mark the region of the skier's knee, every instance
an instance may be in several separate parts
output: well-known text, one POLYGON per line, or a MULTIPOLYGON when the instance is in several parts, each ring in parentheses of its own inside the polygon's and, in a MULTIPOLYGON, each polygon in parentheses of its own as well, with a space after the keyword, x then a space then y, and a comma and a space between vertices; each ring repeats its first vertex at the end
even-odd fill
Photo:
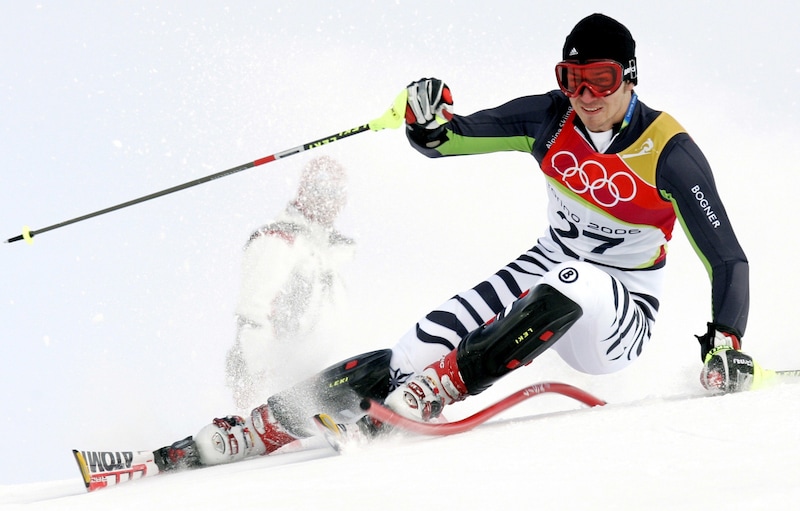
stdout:
POLYGON ((518 367, 527 364, 555 343, 581 316, 583 312, 580 306, 557 289, 549 284, 539 284, 521 297, 504 313, 470 333, 458 347, 457 363, 464 382, 470 394, 480 393, 506 374, 518 367))
POLYGON ((345 419, 340 414, 358 413, 360 401, 364 398, 383 400, 389 392, 389 365, 392 353, 388 348, 366 353, 344 360, 331 366, 315 376, 269 398, 268 403, 273 417, 287 431, 297 436, 308 436, 315 431, 309 431, 308 417, 316 413, 324 412, 338 419, 345 419))
POLYGON ((588 314, 588 310, 593 308, 593 304, 597 303, 597 297, 606 291, 611 289, 611 276, 602 270, 588 263, 577 262, 561 263, 545 274, 541 282, 551 286, 576 303, 588 314))

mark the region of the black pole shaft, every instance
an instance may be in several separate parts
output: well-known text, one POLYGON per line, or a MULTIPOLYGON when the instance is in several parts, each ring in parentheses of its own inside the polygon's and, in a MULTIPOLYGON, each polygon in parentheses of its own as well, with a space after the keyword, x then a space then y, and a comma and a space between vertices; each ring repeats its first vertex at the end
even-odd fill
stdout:
POLYGON ((370 124, 365 124, 355 128, 345 131, 277 153, 210 175, 122 203, 68 220, 10 238, 4 243, 12 243, 26 238, 26 234, 31 238, 36 235, 121 209, 173 193, 221 178, 258 166, 327 144, 332 143, 347 137, 370 130, 370 124))

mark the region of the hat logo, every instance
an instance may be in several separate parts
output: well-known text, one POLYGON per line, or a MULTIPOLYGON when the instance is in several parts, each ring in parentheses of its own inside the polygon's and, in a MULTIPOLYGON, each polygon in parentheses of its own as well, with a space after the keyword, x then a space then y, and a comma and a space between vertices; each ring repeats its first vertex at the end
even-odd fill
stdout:
POLYGON ((577 50, 574 46, 570 51, 568 56, 570 56, 570 57, 578 55, 578 51, 577 50))

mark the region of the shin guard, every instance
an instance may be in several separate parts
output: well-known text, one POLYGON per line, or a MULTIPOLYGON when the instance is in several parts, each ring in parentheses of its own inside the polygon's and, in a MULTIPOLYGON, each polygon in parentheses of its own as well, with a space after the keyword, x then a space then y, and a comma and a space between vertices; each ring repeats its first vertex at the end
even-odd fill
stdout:
POLYGON ((361 414, 359 405, 362 399, 367 398, 383 400, 389 392, 389 365, 392 353, 390 348, 366 353, 350 358, 331 366, 313 377, 269 398, 268 404, 276 420, 291 434, 300 437, 316 433, 308 430, 309 418, 318 413, 326 413, 340 423, 361 414))
POLYGON ((582 315, 582 310, 579 305, 548 284, 540 284, 513 303, 510 309, 467 335, 457 348, 457 365, 466 388, 471 395, 480 393, 500 378, 518 367, 527 364, 555 343, 582 315))

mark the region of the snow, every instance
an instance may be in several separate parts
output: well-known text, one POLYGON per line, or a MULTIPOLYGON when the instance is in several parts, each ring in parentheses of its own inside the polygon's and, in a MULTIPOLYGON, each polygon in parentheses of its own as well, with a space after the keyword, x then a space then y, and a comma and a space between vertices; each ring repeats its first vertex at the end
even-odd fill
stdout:
POLYGON ((440 438, 404 436, 365 446, 347 446, 341 456, 322 442, 312 443, 308 449, 217 467, 143 480, 87 495, 80 480, 0 487, 0 499, 38 510, 95 509, 206 509, 221 505, 234 505, 239 509, 302 509, 343 505, 355 509, 413 509, 421 504, 459 509, 496 509, 526 507, 569 510, 604 509, 766 509, 798 501, 800 490, 796 482, 798 449, 796 419, 800 410, 800 385, 783 385, 766 391, 720 397, 690 396, 652 398, 591 409, 577 409, 563 397, 541 396, 519 406, 517 418, 497 419, 469 433, 440 438), (566 411, 537 413, 537 398, 561 407, 566 411), (739 427, 720 427, 721 422, 739 427))
MULTIPOLYGON (((586 509, 762 509, 791 506, 799 498, 800 384, 737 395, 701 398, 697 342, 710 313, 707 276, 679 228, 671 245, 668 283, 655 336, 641 360, 622 373, 594 378, 574 372, 549 353, 488 391, 448 411, 453 419, 535 381, 556 380, 580 386, 611 403, 603 409, 582 409, 560 396, 539 396, 474 432, 447 438, 401 438, 336 454, 324 447, 148 480, 86 495, 70 449, 156 448, 195 432, 211 418, 235 411, 223 383, 224 354, 232 341, 242 246, 248 235, 280 209, 295 189, 299 170, 312 154, 330 154, 350 170, 350 200, 339 227, 359 241, 357 259, 346 269, 351 303, 341 331, 325 339, 335 359, 390 345, 423 313, 527 249, 544 228, 542 180, 531 158, 514 153, 428 161, 409 148, 401 132, 367 133, 185 191, 35 236, 33 247, 21 242, 0 246, 0 316, 3 462, 0 466, 0 509, 191 509, 218 507, 296 509, 317 505, 396 509, 416 507, 586 509)), ((793 21, 800 10, 794 3, 677 2, 638 5, 622 1, 553 3, 532 1, 397 2, 272 3, 78 3, 18 2, 4 9, 1 27, 0 122, 0 224, 4 240, 18 234, 25 223, 34 230, 201 177, 362 124, 380 115, 405 83, 422 76, 440 76, 452 87, 457 112, 468 112, 555 87, 552 71, 566 33, 581 17, 600 9, 624 22, 638 39, 641 100, 676 117, 704 149, 751 264, 752 309, 745 347, 764 367, 800 369, 800 354, 791 330, 797 277, 789 259, 800 247, 791 233, 795 198, 800 70, 792 58, 800 47, 793 21)))

